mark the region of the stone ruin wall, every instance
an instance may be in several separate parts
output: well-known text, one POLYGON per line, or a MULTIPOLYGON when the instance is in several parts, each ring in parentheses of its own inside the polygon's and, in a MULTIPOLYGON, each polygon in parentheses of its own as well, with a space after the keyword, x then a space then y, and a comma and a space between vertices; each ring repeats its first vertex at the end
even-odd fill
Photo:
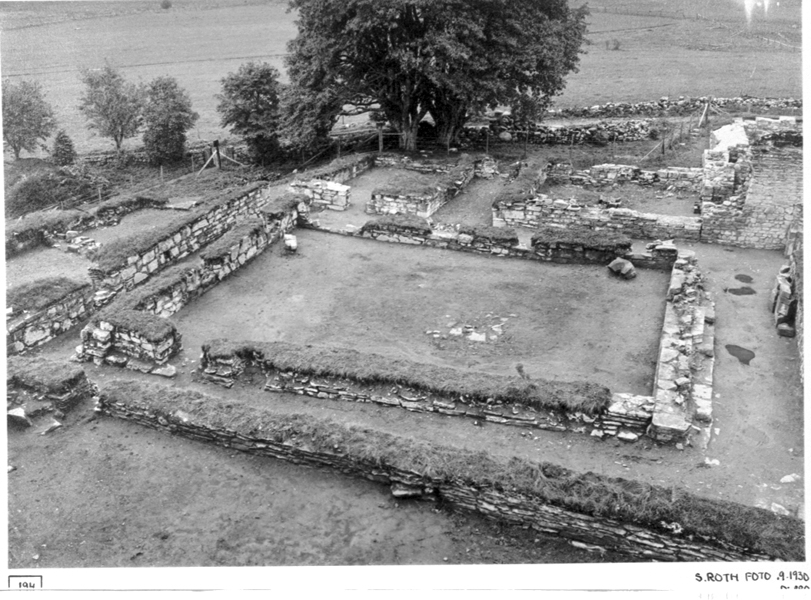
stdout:
POLYGON ((302 465, 330 468, 348 475, 358 476, 404 490, 410 497, 420 497, 430 500, 441 499, 457 508, 529 527, 537 531, 558 536, 575 544, 593 550, 609 549, 647 560, 676 561, 769 561, 771 557, 724 543, 686 539, 675 533, 670 534, 607 518, 593 516, 549 505, 538 498, 505 490, 501 491, 463 482, 435 479, 420 472, 404 470, 336 452, 329 453, 298 446, 294 440, 283 442, 226 429, 214 429, 194 423, 186 414, 163 414, 129 403, 105 401, 103 393, 96 409, 105 414, 156 429, 252 454, 280 459, 302 465))
POLYGON ((356 157, 350 161, 339 161, 339 164, 303 173, 299 175, 289 184, 288 189, 293 193, 301 194, 309 198, 312 204, 321 205, 333 210, 346 210, 350 204, 350 186, 342 185, 345 181, 355 178, 370 169, 378 162, 374 155, 369 154, 356 157))
POLYGON ((771 250, 785 248, 787 234, 793 222, 800 217, 802 209, 802 152, 801 148, 771 146, 760 143, 760 138, 778 132, 800 135, 801 125, 793 118, 784 117, 779 119, 761 118, 736 126, 726 139, 715 138, 716 147, 705 152, 705 188, 702 192, 702 242, 771 250))
MULTIPOLYGON (((265 215, 260 232, 253 232, 235 241, 223 254, 210 258, 203 255, 200 266, 187 268, 151 294, 136 301, 133 309, 163 318, 167 318, 179 311, 190 302, 204 294, 224 279, 248 263, 294 228, 298 217, 298 209, 292 208, 278 219, 265 215)), ((80 359, 101 363, 105 361, 116 366, 128 366, 129 357, 155 365, 163 365, 181 349, 181 334, 173 326, 165 329, 164 338, 150 340, 142 333, 98 318, 85 327, 81 334, 82 344, 76 351, 80 359)), ((150 367, 134 361, 132 366, 145 371, 150 367)))
POLYGON ((258 210, 268 202, 266 188, 257 188, 215 207, 194 221, 171 234, 148 250, 126 258, 126 265, 106 272, 91 267, 90 275, 97 289, 97 304, 102 305, 113 299, 121 290, 130 290, 136 285, 144 282, 161 270, 174 264, 220 237, 241 219, 249 215, 258 216, 258 210))
POLYGON ((390 155, 383 155, 374 161, 377 166, 395 166, 406 170, 445 175, 437 183, 435 189, 430 193, 416 192, 405 189, 396 193, 373 191, 365 209, 365 213, 383 215, 409 214, 424 218, 428 218, 450 200, 463 191, 476 175, 484 172, 483 161, 474 161, 465 156, 461 157, 460 164, 454 166, 426 161, 422 162, 390 155))
POLYGON ((95 310, 93 299, 94 291, 89 284, 84 287, 68 294, 50 305, 35 313, 25 313, 8 317, 6 325, 7 333, 7 355, 18 354, 33 349, 62 334, 89 317, 95 310))
POLYGON ((611 230, 635 239, 677 239, 692 242, 699 242, 701 227, 701 217, 683 217, 651 214, 623 208, 604 208, 584 206, 573 200, 555 200, 543 193, 534 198, 514 201, 504 200, 493 207, 493 225, 499 227, 514 227, 518 226, 535 229, 546 226, 556 227, 572 230, 594 231, 611 230))

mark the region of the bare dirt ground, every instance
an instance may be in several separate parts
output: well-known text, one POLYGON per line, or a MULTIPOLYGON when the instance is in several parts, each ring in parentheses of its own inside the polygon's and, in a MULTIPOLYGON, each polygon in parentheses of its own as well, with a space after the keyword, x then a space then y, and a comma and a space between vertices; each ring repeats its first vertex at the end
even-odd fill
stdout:
POLYGON ((320 469, 313 469, 248 455, 171 436, 119 420, 94 417, 90 404, 78 407, 68 418, 63 428, 44 437, 31 432, 9 432, 9 463, 17 468, 9 474, 9 568, 151 567, 214 566, 466 564, 499 564, 573 562, 622 562, 624 556, 591 554, 553 538, 483 520, 473 515, 461 515, 421 502, 397 501, 381 486, 320 469))
POLYGON ((495 373, 515 374, 515 365, 521 361, 530 377, 564 380, 591 380, 621 392, 647 393, 652 383, 653 361, 660 335, 667 275, 657 271, 643 271, 631 282, 611 277, 605 268, 579 265, 568 266, 478 256, 452 251, 384 243, 304 230, 297 232, 299 251, 295 257, 285 257, 279 247, 265 253, 228 280, 174 316, 186 346, 196 352, 205 341, 221 337, 235 340, 286 341, 340 346, 423 362, 495 373), (450 331, 468 324, 487 336, 487 341, 472 341, 450 331))

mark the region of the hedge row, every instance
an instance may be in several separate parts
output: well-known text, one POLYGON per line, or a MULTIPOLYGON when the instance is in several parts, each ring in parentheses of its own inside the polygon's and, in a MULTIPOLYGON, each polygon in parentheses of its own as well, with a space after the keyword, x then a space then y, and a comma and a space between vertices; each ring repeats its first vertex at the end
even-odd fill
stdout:
POLYGON ((588 250, 613 251, 630 251, 632 244, 632 240, 624 234, 612 231, 575 230, 552 227, 542 227, 531 237, 531 244, 533 248, 542 245, 555 245, 560 244, 572 246, 580 246, 588 250))
POLYGON ((293 446, 309 452, 340 456, 371 468, 389 468, 420 474, 437 482, 521 495, 535 501, 592 516, 631 523, 664 533, 670 533, 669 524, 678 523, 683 529, 681 538, 693 536, 727 543, 789 561, 802 561, 804 557, 804 523, 799 519, 731 502, 699 497, 679 488, 670 488, 592 473, 579 473, 548 462, 532 462, 521 458, 499 459, 487 454, 394 435, 376 430, 302 414, 279 414, 233 401, 227 402, 193 391, 134 381, 109 381, 101 386, 102 403, 112 402, 139 409, 171 422, 179 422, 178 411, 195 426, 293 446))
POLYGON ((236 356, 282 371, 290 370, 310 375, 346 378, 365 384, 400 384, 429 392, 453 396, 465 396, 481 402, 492 400, 520 404, 539 409, 547 409, 596 415, 604 411, 611 401, 610 390, 604 386, 588 382, 565 382, 541 380, 526 380, 521 378, 465 371, 382 356, 343 348, 303 346, 282 342, 235 342, 219 339, 207 343, 203 348, 204 362, 236 356))
POLYGON ((91 287, 89 282, 78 281, 62 276, 57 276, 40 279, 30 283, 20 285, 7 290, 6 305, 16 312, 21 311, 38 312, 68 295, 79 290, 91 287))

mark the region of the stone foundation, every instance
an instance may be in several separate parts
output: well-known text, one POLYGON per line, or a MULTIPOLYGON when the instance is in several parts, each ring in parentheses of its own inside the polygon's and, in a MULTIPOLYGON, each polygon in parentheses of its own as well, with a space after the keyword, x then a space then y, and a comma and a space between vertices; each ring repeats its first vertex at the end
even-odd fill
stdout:
POLYGON ((6 321, 7 335, 7 351, 9 355, 22 353, 42 345, 67 331, 89 317, 95 310, 93 299, 94 292, 91 286, 88 284, 70 293, 46 307, 34 313, 23 311, 15 312, 8 316, 6 321))
MULTIPOLYGON (((349 475, 358 476, 391 486, 394 493, 433 501, 441 500, 455 507, 558 536, 593 550, 613 549, 641 559, 671 561, 736 561, 775 560, 772 556, 725 542, 713 537, 687 534, 681 524, 663 521, 654 527, 624 521, 606 516, 598 516, 552 504, 532 490, 494 484, 473 472, 463 477, 450 474, 433 475, 425 467, 408 468, 400 460, 399 467, 374 455, 379 446, 401 446, 410 442, 390 436, 367 432, 372 455, 361 456, 339 445, 344 429, 340 424, 323 422, 306 427, 302 432, 323 427, 334 433, 336 442, 328 451, 304 433, 297 435, 294 424, 287 428, 293 434, 283 436, 273 431, 263 435, 260 428, 238 425, 236 430, 196 416, 195 402, 203 402, 210 409, 222 410, 225 415, 233 412, 234 406, 224 407, 215 399, 179 392, 173 409, 158 408, 149 398, 130 398, 131 394, 115 394, 103 390, 96 409, 107 415, 132 421, 156 429, 252 454, 272 457, 304 465, 330 468, 349 475)), ((457 464, 465 450, 437 447, 447 464, 457 464)), ((481 469, 499 473, 499 468, 490 457, 476 457, 481 469)), ((237 423, 258 422, 263 417, 257 414, 250 418, 236 419, 237 423)), ((796 528, 801 539, 803 525, 797 520, 796 528)), ((759 518, 788 519, 763 512, 767 516, 759 518)), ((803 554, 801 541, 795 544, 798 553, 803 554)), ((741 506, 738 510, 751 511, 761 510, 741 506)), ((284 428, 283 423, 268 428, 284 428)))

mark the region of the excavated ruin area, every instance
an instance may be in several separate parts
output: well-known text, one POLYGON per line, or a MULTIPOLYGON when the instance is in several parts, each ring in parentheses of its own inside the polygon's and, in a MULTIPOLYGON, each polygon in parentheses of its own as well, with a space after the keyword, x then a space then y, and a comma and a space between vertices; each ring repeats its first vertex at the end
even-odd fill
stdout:
POLYGON ((287 342, 343 347, 423 363, 515 376, 518 363, 530 378, 601 383, 614 391, 650 394, 669 275, 661 271, 641 270, 633 283, 611 276, 606 268, 588 265, 563 265, 477 256, 453 251, 376 242, 299 229, 297 255, 287 257, 278 247, 268 252, 173 317, 183 335, 184 354, 195 358, 204 342, 214 339, 287 342))

